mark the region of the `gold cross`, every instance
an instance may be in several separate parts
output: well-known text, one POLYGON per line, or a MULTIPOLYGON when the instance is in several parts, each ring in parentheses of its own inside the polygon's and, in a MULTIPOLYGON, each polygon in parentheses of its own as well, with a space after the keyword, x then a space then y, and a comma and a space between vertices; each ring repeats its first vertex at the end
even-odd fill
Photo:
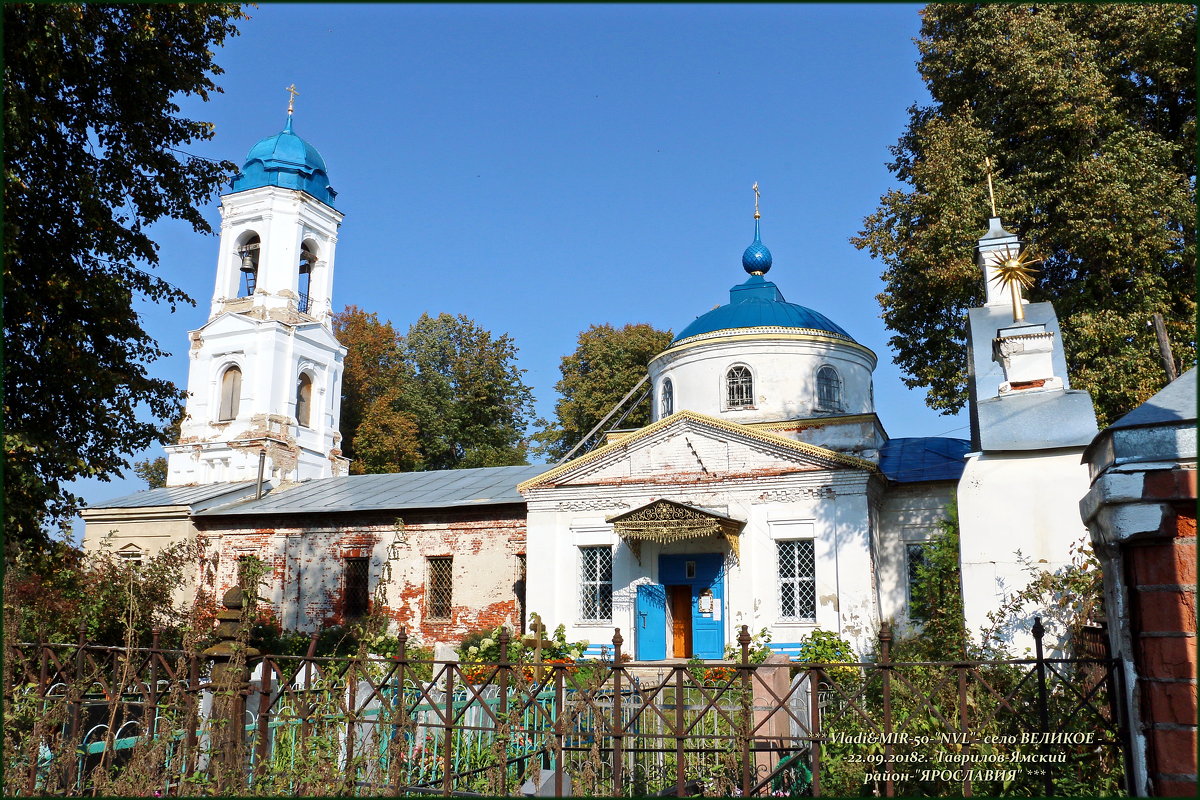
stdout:
POLYGON ((755 208, 754 219, 760 219, 759 206, 759 195, 760 197, 759 188, 757 182, 755 182, 752 187, 755 194, 755 208))
POLYGON ((285 91, 289 92, 290 96, 289 98, 288 113, 290 116, 294 110, 294 99, 299 93, 293 83, 288 87, 287 87, 285 91))

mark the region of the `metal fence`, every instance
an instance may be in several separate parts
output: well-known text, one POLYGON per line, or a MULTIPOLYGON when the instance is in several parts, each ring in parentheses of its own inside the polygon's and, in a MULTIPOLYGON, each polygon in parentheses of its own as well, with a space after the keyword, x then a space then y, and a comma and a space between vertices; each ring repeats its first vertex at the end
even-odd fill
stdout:
POLYGON ((742 658, 717 664, 626 662, 619 630, 608 660, 538 665, 524 662, 469 664, 411 659, 402 633, 399 651, 388 659, 255 655, 235 646, 213 657, 183 651, 26 643, 9 647, 6 669, 6 794, 379 794, 510 795, 533 791, 552 796, 739 795, 1070 795, 1121 791, 1123 729, 1114 715, 1119 665, 1109 658, 1046 659, 1037 624, 1035 657, 1003 661, 891 662, 888 630, 880 636, 877 661, 854 664, 753 663, 745 627, 739 638, 742 658))

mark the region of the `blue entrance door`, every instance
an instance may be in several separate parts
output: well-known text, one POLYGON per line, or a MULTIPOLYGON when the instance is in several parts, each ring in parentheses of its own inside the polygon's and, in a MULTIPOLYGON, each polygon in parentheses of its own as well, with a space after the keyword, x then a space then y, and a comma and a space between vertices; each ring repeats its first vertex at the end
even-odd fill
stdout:
POLYGON ((657 584, 642 584, 637 587, 635 614, 636 635, 635 639, 636 659, 640 661, 666 659, 666 595, 664 586, 657 584))
POLYGON ((723 595, 724 581, 723 569, 724 557, 718 553, 702 553, 698 554, 662 555, 659 561, 659 580, 666 586, 686 585, 690 587, 691 597, 691 608, 692 656, 708 659, 719 659, 724 657, 724 643, 723 595), (705 593, 712 593, 711 605, 706 601, 702 610, 700 599, 705 593))

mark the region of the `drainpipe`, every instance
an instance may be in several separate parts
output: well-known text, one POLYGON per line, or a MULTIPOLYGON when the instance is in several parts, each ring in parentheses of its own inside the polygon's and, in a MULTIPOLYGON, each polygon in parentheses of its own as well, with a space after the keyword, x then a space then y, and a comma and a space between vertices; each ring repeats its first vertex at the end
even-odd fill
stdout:
POLYGON ((259 459, 255 500, 261 499, 263 492, 263 484, 265 468, 266 452, 265 448, 261 448, 259 454, 259 459))

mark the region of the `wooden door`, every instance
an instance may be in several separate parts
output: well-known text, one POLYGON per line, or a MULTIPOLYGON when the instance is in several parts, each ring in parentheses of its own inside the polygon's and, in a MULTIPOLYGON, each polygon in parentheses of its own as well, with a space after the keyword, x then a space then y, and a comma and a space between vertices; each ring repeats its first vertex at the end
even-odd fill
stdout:
POLYGON ((692 594, 691 587, 687 585, 674 585, 668 587, 672 621, 673 649, 673 655, 677 658, 690 658, 692 654, 692 594))

